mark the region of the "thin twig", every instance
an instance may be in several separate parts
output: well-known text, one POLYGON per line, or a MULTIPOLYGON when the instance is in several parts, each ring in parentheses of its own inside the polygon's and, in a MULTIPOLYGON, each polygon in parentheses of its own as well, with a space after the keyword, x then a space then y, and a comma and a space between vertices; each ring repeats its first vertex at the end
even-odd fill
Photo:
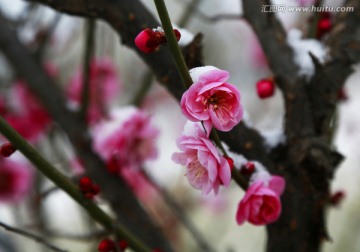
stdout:
POLYGON ((114 233, 128 242, 130 247, 139 252, 150 252, 151 250, 125 227, 121 224, 117 223, 91 200, 85 198, 78 188, 74 184, 74 183, 55 168, 35 149, 1 117, 0 118, 0 131, 22 154, 32 162, 37 169, 41 172, 50 180, 64 191, 80 205, 85 209, 90 216, 107 230, 114 233))
POLYGON ((96 22, 94 18, 89 18, 86 22, 87 29, 86 34, 86 38, 84 47, 85 49, 84 53, 83 72, 83 84, 82 89, 81 104, 80 115, 83 120, 86 121, 87 113, 90 102, 90 69, 91 59, 94 53, 95 43, 95 38, 96 22))
MULTIPOLYGON (((148 91, 149 91, 154 79, 154 74, 152 71, 148 70, 143 76, 142 78, 142 82, 141 86, 138 91, 135 95, 131 102, 131 104, 135 105, 136 106, 140 106, 148 91)), ((201 2, 203 0, 195 0, 190 3, 187 6, 179 20, 177 24, 180 27, 185 27, 190 21, 197 7, 201 2)))
POLYGON ((54 18, 53 20, 47 29, 44 35, 40 41, 37 49, 35 53, 35 57, 40 60, 41 60, 43 56, 47 45, 52 35, 60 21, 62 17, 62 14, 60 13, 56 13, 54 18))
MULTIPOLYGON (((192 85, 193 82, 183 56, 181 52, 180 48, 176 40, 170 18, 165 4, 163 0, 154 0, 161 22, 163 27, 168 44, 168 47, 172 55, 176 65, 178 71, 185 87, 188 88, 192 85)), ((232 177, 235 181, 242 189, 246 190, 247 186, 247 183, 240 173, 235 172, 235 168, 232 173, 232 177)), ((228 156, 225 149, 222 145, 221 141, 216 130, 213 130, 211 133, 212 138, 218 147, 222 150, 224 155, 228 156)))
POLYGON ((64 233, 48 230, 47 231, 48 235, 54 237, 62 239, 73 240, 84 242, 89 242, 87 241, 92 240, 103 237, 109 234, 109 232, 105 230, 97 230, 90 233, 84 234, 72 234, 64 233))
POLYGON ((0 226, 7 230, 7 231, 15 233, 28 238, 29 239, 33 240, 39 243, 52 250, 52 251, 61 252, 66 252, 68 251, 59 248, 49 243, 43 238, 34 234, 28 232, 14 227, 12 227, 4 223, 0 222, 0 226))
POLYGON ((132 104, 138 107, 140 106, 143 100, 150 88, 152 83, 153 83, 154 75, 152 72, 153 71, 148 70, 144 75, 141 82, 142 83, 140 88, 139 89, 136 93, 131 103, 132 104))
POLYGON ((144 170, 142 172, 146 178, 155 188, 161 196, 165 202, 171 209, 174 214, 186 228, 192 235, 194 239, 198 244, 201 251, 207 252, 211 252, 215 251, 211 246, 205 239, 201 233, 196 227, 185 212, 183 210, 180 204, 178 204, 172 195, 164 188, 157 184, 151 176, 144 170))
POLYGON ((237 20, 237 21, 242 19, 243 17, 242 15, 238 14, 218 14, 213 16, 209 16, 205 14, 198 10, 197 9, 196 13, 200 18, 206 21, 212 22, 213 23, 221 21, 232 21, 237 20))

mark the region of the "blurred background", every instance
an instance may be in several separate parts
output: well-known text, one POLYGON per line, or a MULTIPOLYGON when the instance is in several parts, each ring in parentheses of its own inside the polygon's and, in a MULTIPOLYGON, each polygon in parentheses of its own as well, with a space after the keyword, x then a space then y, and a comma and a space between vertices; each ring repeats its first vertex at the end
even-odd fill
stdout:
MULTIPOLYGON (((211 245, 219 251, 263 251, 266 241, 265 228, 249 225, 237 226, 235 219, 236 210, 243 193, 237 186, 233 185, 228 189, 223 189, 216 198, 212 195, 202 196, 200 191, 193 189, 184 177, 185 169, 171 161, 171 154, 177 151, 176 140, 179 136, 185 121, 178 104, 154 79, 151 88, 143 100, 141 108, 151 115, 152 124, 160 130, 156 143, 158 154, 157 159, 146 162, 145 169, 160 186, 166 189, 181 206, 211 245)), ((248 24, 241 19, 242 8, 239 0, 201 0, 193 13, 182 13, 192 1, 182 0, 166 0, 173 23, 178 23, 186 14, 190 18, 185 28, 193 34, 203 33, 204 63, 229 71, 231 75, 230 82, 239 88, 243 105, 255 128, 268 134, 281 132, 284 112, 282 96, 278 89, 272 98, 262 100, 257 97, 255 85, 259 79, 270 77, 271 73, 255 36, 248 24)), ((344 251, 360 251, 360 217, 358 210, 360 206, 359 187, 360 171, 358 166, 360 159, 359 151, 360 137, 359 130, 360 88, 358 84, 360 77, 360 65, 355 65, 353 74, 347 81, 344 92, 348 97, 341 102, 337 112, 336 129, 334 145, 346 157, 338 170, 332 185, 332 192, 343 191, 346 197, 340 205, 328 209, 328 229, 332 241, 324 242, 323 251, 327 252, 344 251)), ((0 221, 44 236, 59 247, 71 252, 95 251, 101 236, 85 236, 95 229, 94 224, 72 200, 59 190, 54 190, 39 201, 38 195, 52 187, 51 183, 40 176, 33 175, 33 186, 20 200, 0 202, 0 221)), ((49 33, 43 55, 43 62, 50 63, 58 70, 54 77, 57 83, 65 90, 76 73, 82 69, 86 24, 84 19, 56 13, 49 8, 19 0, 0 0, 0 8, 4 15, 15 23, 18 35, 23 43, 31 48, 44 33, 49 33)), ((122 90, 112 103, 111 108, 127 106, 133 99, 139 89, 148 70, 145 64, 134 51, 122 45, 119 36, 106 24, 101 21, 96 21, 95 58, 110 60, 114 65, 122 90)), ((144 205, 154 215, 180 251, 197 251, 195 242, 189 233, 179 222, 159 196, 150 196, 151 200, 144 200, 144 205)), ((37 146, 52 163, 69 174, 76 174, 76 170, 68 167, 74 155, 65 136, 58 134, 54 137, 44 136, 37 142, 37 146)), ((48 251, 31 240, 0 230, 0 251, 48 251), (14 246, 13 250, 5 246, 14 246)), ((294 12, 277 13, 287 31, 296 28, 305 31, 312 13, 294 12)), ((0 88, 3 93, 9 96, 8 89, 18 79, 5 58, 0 53, 0 88)), ((273 3, 297 6, 304 4, 299 0, 278 0, 273 3)), ((144 4, 157 16, 153 0, 143 0, 144 4)), ((340 6, 343 1, 331 0, 323 3, 330 6, 340 6)), ((99 203, 105 210, 110 211, 100 197, 99 203)))

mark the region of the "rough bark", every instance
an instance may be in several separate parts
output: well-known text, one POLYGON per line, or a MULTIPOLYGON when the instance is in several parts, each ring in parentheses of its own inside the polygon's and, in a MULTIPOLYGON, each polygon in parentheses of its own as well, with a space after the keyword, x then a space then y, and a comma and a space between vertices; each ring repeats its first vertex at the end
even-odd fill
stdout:
POLYGON ((343 157, 331 147, 331 136, 328 135, 330 122, 337 104, 336 93, 351 72, 351 65, 359 60, 359 37, 354 34, 359 34, 359 3, 355 1, 347 1, 347 5, 356 7, 354 12, 340 14, 328 40, 331 51, 332 59, 324 65, 320 64, 314 56, 313 60, 316 66, 316 72, 309 83, 297 74, 298 68, 293 59, 293 53, 291 49, 286 43, 286 33, 274 13, 264 13, 260 11, 262 6, 272 4, 267 0, 243 0, 244 15, 256 33, 267 57, 277 83, 283 94, 286 110, 285 119, 286 145, 276 148, 270 155, 274 171, 284 175, 287 182, 286 190, 282 198, 283 210, 281 217, 277 222, 267 227, 268 235, 267 251, 271 252, 286 251, 319 251, 323 241, 329 238, 326 226, 325 215, 325 209, 328 203, 330 183, 336 168, 343 157))

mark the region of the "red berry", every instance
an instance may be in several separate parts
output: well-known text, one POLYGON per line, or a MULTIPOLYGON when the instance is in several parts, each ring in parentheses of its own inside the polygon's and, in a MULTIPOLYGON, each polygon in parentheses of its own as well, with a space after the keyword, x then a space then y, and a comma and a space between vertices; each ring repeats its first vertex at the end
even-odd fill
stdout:
POLYGON ((120 249, 121 252, 125 251, 128 246, 128 243, 124 240, 120 240, 118 243, 118 245, 120 249))
POLYGON ((255 164, 252 162, 248 162, 242 167, 241 172, 242 174, 248 176, 252 175, 252 174, 255 170, 255 164))
POLYGON ((339 191, 335 192, 332 196, 331 194, 330 201, 331 205, 336 206, 338 206, 343 200, 345 196, 345 192, 343 191, 339 191))
POLYGON ((275 91, 275 86, 273 81, 269 79, 263 79, 259 81, 258 81, 256 85, 257 93, 259 97, 259 98, 264 99, 273 96, 273 95, 275 91))
POLYGON ((317 25, 317 38, 320 38, 330 31, 332 27, 332 23, 330 18, 323 18, 321 19, 320 19, 317 25))
POLYGON ((104 239, 99 243, 98 247, 98 251, 101 252, 110 252, 115 250, 115 245, 113 241, 109 239, 104 239))
POLYGON ((80 188, 83 192, 87 192, 87 191, 91 190, 91 189, 93 185, 92 181, 89 177, 85 176, 86 177, 82 177, 79 182, 79 186, 80 188))
POLYGON ((4 143, 0 148, 0 152, 3 157, 8 157, 12 155, 16 150, 16 149, 12 144, 8 142, 9 143, 4 143))
POLYGON ((233 170, 234 166, 234 162, 233 159, 227 156, 224 156, 224 157, 227 161, 229 165, 231 170, 233 170))

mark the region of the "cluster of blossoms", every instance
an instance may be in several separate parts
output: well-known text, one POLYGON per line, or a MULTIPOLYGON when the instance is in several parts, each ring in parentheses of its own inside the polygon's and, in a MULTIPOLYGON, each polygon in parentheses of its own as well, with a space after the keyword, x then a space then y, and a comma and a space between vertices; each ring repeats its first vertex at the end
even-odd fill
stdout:
MULTIPOLYGON (((151 160, 157 157, 157 153, 155 144, 158 134, 158 130, 151 125, 150 116, 141 110, 130 106, 109 110, 110 103, 118 94, 121 86, 121 82, 114 65, 109 59, 92 59, 90 66, 90 73, 89 80, 90 90, 89 105, 87 119, 93 139, 93 149, 97 152, 107 165, 107 170, 112 174, 122 177, 134 191, 137 196, 144 200, 150 200, 155 190, 151 184, 146 178, 142 172, 142 167, 146 161, 151 160)), ((83 79, 83 73, 78 69, 70 81, 66 91, 70 107, 76 109, 80 108, 81 102, 83 79)), ((83 167, 80 160, 74 159, 72 162, 75 172, 83 172, 83 167)), ((86 189, 83 194, 91 198, 94 196, 90 189, 90 195, 86 189)))
POLYGON ((99 123, 94 127, 92 132, 93 136, 93 144, 94 148, 108 165, 108 168, 111 173, 120 174, 122 169, 139 170, 145 161, 153 159, 157 157, 157 152, 155 146, 155 142, 158 135, 158 130, 151 125, 150 117, 142 111, 134 107, 129 106, 117 109, 110 112, 108 120, 105 120, 99 123))
MULTIPOLYGON (((196 68, 189 71, 194 82, 191 86, 183 95, 181 102, 181 108, 185 117, 190 120, 186 124, 182 134, 176 142, 181 152, 173 154, 172 159, 177 163, 186 166, 186 176, 190 184, 196 189, 201 190, 204 196, 212 191, 216 194, 218 193, 220 186, 229 186, 231 178, 231 171, 235 164, 233 158, 222 156, 209 138, 212 127, 222 131, 229 131, 240 122, 243 116, 243 109, 240 103, 240 93, 235 86, 227 82, 230 74, 227 72, 211 66, 196 68)), ((236 216, 237 223, 240 225, 246 220, 255 225, 261 225, 271 223, 275 221, 279 218, 281 211, 281 205, 280 198, 285 186, 285 182, 283 178, 278 176, 272 176, 260 165, 255 165, 255 163, 246 161, 242 164, 241 173, 250 180, 249 186, 244 197, 240 202, 236 216)))

